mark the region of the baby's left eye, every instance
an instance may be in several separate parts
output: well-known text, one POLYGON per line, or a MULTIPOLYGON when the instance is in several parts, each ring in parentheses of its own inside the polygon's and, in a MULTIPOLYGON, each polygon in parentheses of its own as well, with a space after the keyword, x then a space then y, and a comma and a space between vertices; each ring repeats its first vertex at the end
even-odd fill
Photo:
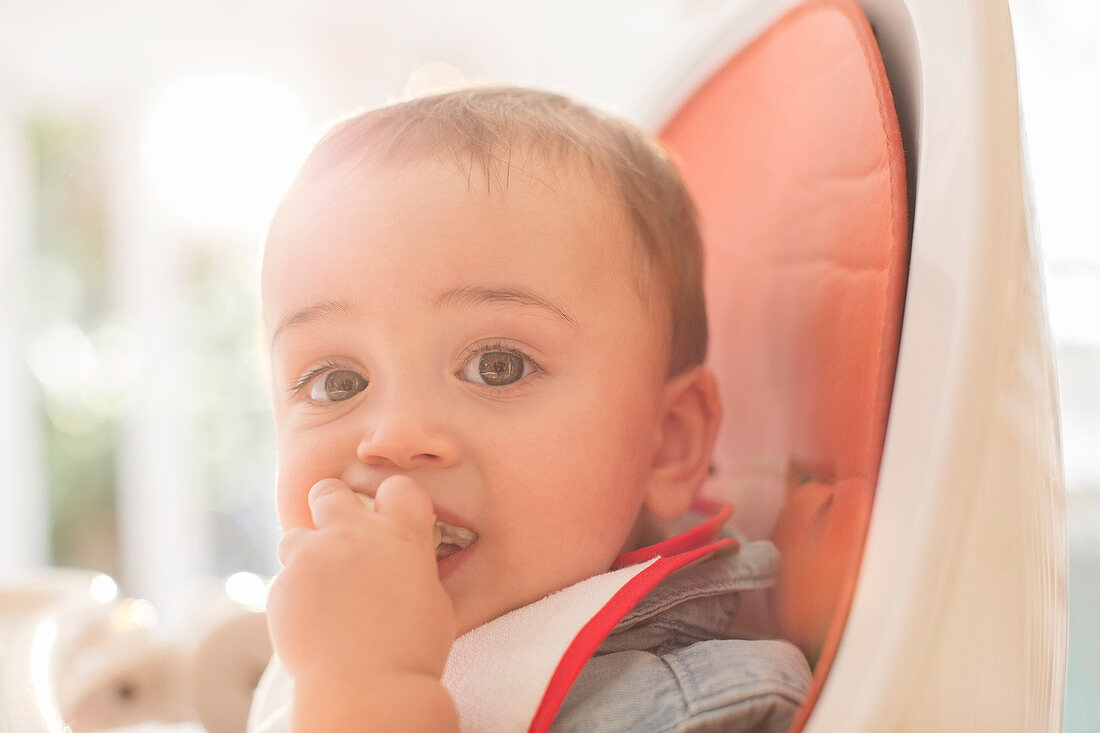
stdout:
POLYGON ((460 377, 467 381, 497 387, 513 384, 533 372, 536 368, 532 362, 519 353, 507 351, 485 351, 473 355, 465 364, 459 373, 460 377))

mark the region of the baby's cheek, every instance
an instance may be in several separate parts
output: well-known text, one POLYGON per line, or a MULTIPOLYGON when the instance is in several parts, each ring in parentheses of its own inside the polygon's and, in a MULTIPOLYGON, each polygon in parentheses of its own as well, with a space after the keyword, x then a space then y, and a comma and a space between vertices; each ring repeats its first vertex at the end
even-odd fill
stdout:
POLYGON ((309 473, 298 470, 292 465, 280 465, 278 475, 276 490, 276 503, 280 521, 284 529, 289 529, 295 527, 312 527, 312 517, 308 503, 308 495, 310 487, 319 479, 311 480, 309 473))
POLYGON ((297 527, 310 527, 312 523, 307 501, 303 507, 303 502, 299 500, 295 493, 281 486, 277 489, 276 502, 280 523, 285 530, 297 527))

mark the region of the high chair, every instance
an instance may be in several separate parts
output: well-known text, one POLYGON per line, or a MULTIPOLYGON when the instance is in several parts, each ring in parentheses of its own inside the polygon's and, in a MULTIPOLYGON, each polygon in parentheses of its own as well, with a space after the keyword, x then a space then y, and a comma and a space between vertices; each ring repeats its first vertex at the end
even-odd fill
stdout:
POLYGON ((1043 293, 1029 218, 1009 9, 1004 0, 866 0, 815 2, 747 2, 698 36, 697 53, 653 87, 646 115, 678 158, 700 210, 708 253, 708 304, 714 348, 709 359, 720 378, 726 416, 718 447, 716 492, 743 508, 742 527, 777 542, 785 571, 756 625, 796 642, 816 664, 814 685, 794 727, 809 730, 1058 730, 1061 720, 1066 638, 1064 506, 1056 385, 1043 293))
MULTIPOLYGON (((752 538, 771 537, 784 557, 784 575, 768 596, 741 613, 747 629, 795 641, 814 665, 814 681, 792 731, 1060 730, 1065 669, 1066 605, 1063 485, 1055 377, 1022 151, 1012 34, 1007 0, 740 0, 709 12, 640 95, 636 117, 659 134, 680 166, 699 207, 707 254, 707 283, 712 365, 720 381, 725 416, 708 493, 735 503, 737 524, 752 538)), ((166 648, 134 636, 124 666, 99 666, 99 684, 74 684, 70 661, 88 656, 70 629, 105 628, 120 602, 100 606, 88 599, 89 577, 68 577, 51 589, 0 591, 1 730, 33 733, 65 730, 78 711, 95 710, 97 726, 132 720, 140 699, 144 717, 172 719, 201 716, 209 731, 239 730, 255 676, 268 654, 261 613, 228 605, 202 632, 208 638, 252 639, 233 655, 202 659, 197 641, 166 648), (186 679, 224 680, 225 700, 197 699, 186 679)))

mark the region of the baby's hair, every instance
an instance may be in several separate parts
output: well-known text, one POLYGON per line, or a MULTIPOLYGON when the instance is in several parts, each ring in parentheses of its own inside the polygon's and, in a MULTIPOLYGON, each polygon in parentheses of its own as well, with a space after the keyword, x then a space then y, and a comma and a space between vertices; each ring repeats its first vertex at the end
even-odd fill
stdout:
POLYGON ((640 244, 643 266, 639 268, 641 293, 648 306, 664 300, 669 307, 668 376, 680 374, 705 360, 707 344, 707 323, 702 286, 702 246, 694 204, 669 156, 658 143, 634 126, 574 102, 558 94, 525 88, 474 86, 400 102, 387 107, 354 114, 335 123, 317 143, 299 174, 299 180, 317 178, 338 167, 407 163, 435 156, 450 160, 473 180, 475 169, 489 189, 506 187, 512 166, 529 162, 534 157, 556 164, 585 164, 595 179, 612 185, 640 244), (663 292, 652 298, 654 284, 663 292))

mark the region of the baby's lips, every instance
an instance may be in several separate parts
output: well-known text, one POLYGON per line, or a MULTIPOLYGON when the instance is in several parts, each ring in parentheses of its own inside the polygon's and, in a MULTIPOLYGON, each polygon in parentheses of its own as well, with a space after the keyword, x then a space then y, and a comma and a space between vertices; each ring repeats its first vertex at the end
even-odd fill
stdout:
MULTIPOLYGON (((437 521, 433 526, 433 547, 438 548, 442 541, 442 529, 437 521)), ((373 498, 365 494, 356 492, 357 494, 365 506, 371 511, 375 511, 375 502, 373 498)))

